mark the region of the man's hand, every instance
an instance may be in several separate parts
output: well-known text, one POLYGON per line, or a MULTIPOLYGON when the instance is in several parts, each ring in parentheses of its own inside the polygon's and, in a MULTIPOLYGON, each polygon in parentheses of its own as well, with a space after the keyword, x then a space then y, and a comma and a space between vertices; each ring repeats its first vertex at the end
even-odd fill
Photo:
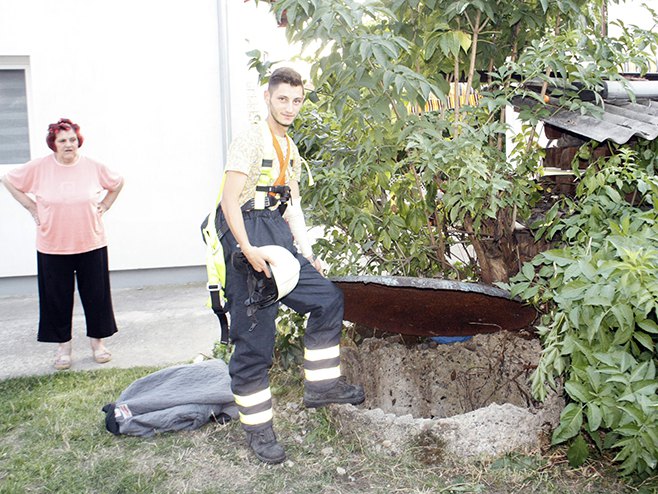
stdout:
POLYGON ((315 269, 323 276, 324 276, 324 269, 322 265, 321 259, 315 256, 310 256, 312 257, 307 258, 308 260, 315 269))
POLYGON ((271 274, 267 264, 268 263, 274 264, 271 258, 259 248, 251 245, 240 249, 255 271, 260 272, 264 272, 267 277, 271 279, 271 274))

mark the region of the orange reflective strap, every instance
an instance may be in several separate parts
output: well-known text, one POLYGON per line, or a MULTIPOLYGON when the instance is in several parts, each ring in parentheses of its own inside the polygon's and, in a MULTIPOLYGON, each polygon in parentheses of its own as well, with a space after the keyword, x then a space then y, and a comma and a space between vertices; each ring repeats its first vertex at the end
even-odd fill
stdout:
POLYGON ((278 178, 275 180, 274 185, 285 185, 285 177, 287 169, 289 164, 291 151, 291 145, 289 136, 286 133, 285 137, 286 137, 287 148, 285 160, 283 158, 283 153, 280 145, 275 135, 270 127, 270 132, 272 136, 272 142, 278 158, 280 166, 280 170, 278 178))

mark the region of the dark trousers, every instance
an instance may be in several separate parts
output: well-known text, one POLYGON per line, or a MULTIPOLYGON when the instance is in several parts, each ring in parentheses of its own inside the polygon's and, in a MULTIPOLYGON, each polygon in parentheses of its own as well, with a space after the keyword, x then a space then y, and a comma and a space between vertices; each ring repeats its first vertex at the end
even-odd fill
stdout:
POLYGON ((114 334, 117 330, 111 298, 107 246, 86 253, 66 255, 56 255, 37 252, 38 282, 40 317, 37 341, 63 343, 72 339, 72 319, 75 284, 77 279, 78 290, 85 314, 87 336, 93 338, 105 338, 114 334))
MULTIPOLYGON (((294 247, 292 234, 286 222, 277 211, 249 211, 243 214, 245 225, 251 244, 257 246, 276 244, 290 250, 300 262, 301 268, 298 285, 280 301, 300 314, 310 313, 304 336, 304 347, 310 350, 338 345, 341 337, 343 314, 343 293, 338 287, 319 273, 294 247)), ((268 372, 272 364, 276 327, 275 321, 278 313, 278 303, 257 311, 255 316, 249 317, 244 301, 248 299, 247 274, 235 268, 231 262, 232 253, 240 251, 230 230, 222 239, 227 271, 226 276, 226 287, 227 307, 230 313, 230 336, 235 349, 229 364, 233 392, 238 395, 247 395, 269 388, 268 372)), ((306 384, 317 388, 318 392, 334 385, 336 381, 306 384)))

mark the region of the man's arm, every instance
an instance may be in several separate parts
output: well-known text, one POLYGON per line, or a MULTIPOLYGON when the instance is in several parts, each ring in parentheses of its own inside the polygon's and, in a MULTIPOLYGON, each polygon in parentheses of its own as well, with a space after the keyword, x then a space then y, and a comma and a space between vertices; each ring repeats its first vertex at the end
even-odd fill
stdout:
POLYGON ((324 275, 321 260, 313 255, 312 246, 309 238, 306 224, 301 206, 301 202, 299 184, 296 180, 291 180, 289 184, 291 191, 291 201, 286 210, 284 216, 298 245, 303 256, 307 258, 311 264, 315 267, 318 272, 324 275))
POLYGON ((35 201, 25 193, 19 190, 12 185, 9 181, 2 177, 0 180, 4 185, 17 202, 18 202, 25 208, 29 211, 37 225, 40 225, 40 222, 37 211, 37 206, 35 201))
POLYGON ((255 270, 259 272, 264 272, 270 278, 270 274, 266 262, 270 260, 268 256, 261 253, 260 249, 251 245, 246 230, 243 219, 239 197, 247 181, 247 175, 236 171, 227 171, 225 179, 221 202, 222 210, 230 230, 237 241, 242 252, 255 270))

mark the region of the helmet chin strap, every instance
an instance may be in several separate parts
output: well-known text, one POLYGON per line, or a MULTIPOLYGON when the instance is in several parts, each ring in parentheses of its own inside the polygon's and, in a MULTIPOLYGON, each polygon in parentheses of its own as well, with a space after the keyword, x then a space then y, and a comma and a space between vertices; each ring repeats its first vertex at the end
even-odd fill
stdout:
POLYGON ((267 277, 265 273, 256 271, 242 252, 234 252, 231 257, 231 263, 236 270, 246 274, 247 290, 248 298, 243 302, 247 308, 247 315, 253 321, 249 331, 253 330, 257 323, 256 314, 258 310, 273 305, 292 291, 298 282, 301 268, 299 262, 289 250, 279 245, 266 245, 260 247, 272 262, 268 267, 271 277, 267 277))
POLYGON ((257 324, 256 314, 259 309, 267 307, 277 302, 278 298, 278 290, 275 282, 273 278, 268 278, 264 273, 255 271, 242 252, 235 252, 232 256, 232 264, 239 270, 247 273, 247 287, 249 297, 243 302, 247 307, 247 316, 251 319, 252 324, 248 331, 252 331, 257 324))
POLYGON ((264 273, 255 271, 249 264, 249 269, 247 275, 247 281, 249 297, 244 303, 248 308, 248 314, 251 312, 255 313, 258 309, 268 307, 277 301, 277 290, 276 285, 271 278, 267 278, 264 273))

